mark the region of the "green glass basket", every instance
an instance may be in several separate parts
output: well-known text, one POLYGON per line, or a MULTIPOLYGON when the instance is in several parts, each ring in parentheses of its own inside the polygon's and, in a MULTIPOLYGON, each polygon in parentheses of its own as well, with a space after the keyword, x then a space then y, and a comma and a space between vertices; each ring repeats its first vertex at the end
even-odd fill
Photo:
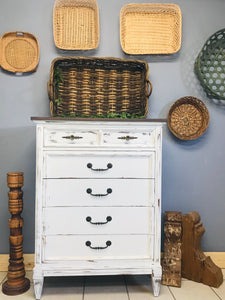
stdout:
POLYGON ((197 58, 195 62, 194 70, 204 90, 209 98, 212 99, 225 100, 225 28, 220 30, 215 33, 206 41, 197 58))

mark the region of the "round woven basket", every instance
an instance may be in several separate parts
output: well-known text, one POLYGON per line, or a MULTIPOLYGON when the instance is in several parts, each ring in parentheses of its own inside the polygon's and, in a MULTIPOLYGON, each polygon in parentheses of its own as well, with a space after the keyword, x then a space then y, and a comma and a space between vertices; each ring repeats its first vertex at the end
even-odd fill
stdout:
POLYGON ((209 113, 207 108, 203 102, 197 98, 189 96, 187 96, 179 99, 173 103, 169 110, 167 118, 168 118, 168 126, 171 132, 177 137, 182 140, 191 140, 196 139, 202 135, 208 127, 209 121, 209 113))
POLYGON ((209 98, 214 99, 225 100, 225 29, 221 29, 215 33, 206 41, 197 58, 195 62, 194 70, 204 90, 209 98))

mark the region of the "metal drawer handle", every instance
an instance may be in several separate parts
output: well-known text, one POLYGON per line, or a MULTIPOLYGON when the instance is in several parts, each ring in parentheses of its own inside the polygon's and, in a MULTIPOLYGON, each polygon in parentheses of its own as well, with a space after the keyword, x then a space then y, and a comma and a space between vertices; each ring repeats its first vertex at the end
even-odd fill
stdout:
POLYGON ((137 137, 133 136, 122 136, 117 138, 119 139, 128 141, 133 139, 137 139, 137 137))
POLYGON ((79 136, 69 135, 71 136, 65 136, 61 138, 73 140, 78 139, 83 139, 83 137, 79 136))
POLYGON ((111 241, 106 241, 106 246, 104 247, 95 247, 91 246, 91 242, 90 241, 86 241, 86 246, 91 248, 92 249, 96 250, 100 250, 108 248, 110 245, 111 247, 112 242, 111 244, 111 241))
POLYGON ((87 193, 93 196, 97 197, 101 197, 106 196, 112 193, 112 189, 110 188, 107 189, 107 193, 105 194, 94 194, 92 193, 92 189, 90 188, 89 187, 86 191, 87 193))
POLYGON ((91 166, 93 166, 92 163, 88 163, 87 165, 87 169, 88 168, 94 171, 107 171, 107 170, 112 168, 114 166, 110 163, 107 164, 107 168, 104 169, 100 168, 96 168, 96 169, 91 166))
POLYGON ((107 216, 106 218, 106 222, 92 222, 92 219, 89 215, 87 218, 86 216, 86 221, 94 225, 102 225, 106 224, 111 221, 112 221, 112 217, 111 216, 107 216))

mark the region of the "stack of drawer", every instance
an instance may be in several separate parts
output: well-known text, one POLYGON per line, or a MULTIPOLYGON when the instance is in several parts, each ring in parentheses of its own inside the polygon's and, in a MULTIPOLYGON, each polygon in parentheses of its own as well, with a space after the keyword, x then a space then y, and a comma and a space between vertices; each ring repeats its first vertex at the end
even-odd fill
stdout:
POLYGON ((106 265, 95 265, 100 261, 107 262, 107 274, 117 274, 131 272, 138 274, 143 273, 143 269, 150 274, 155 266, 161 271, 159 259, 160 253, 160 200, 160 149, 161 145, 160 128, 152 126, 144 126, 122 123, 80 122, 67 122, 59 124, 55 122, 47 122, 39 125, 37 132, 37 165, 37 180, 36 203, 36 265, 34 271, 34 279, 45 275, 50 276, 54 275, 54 265, 58 275, 68 274, 68 265, 70 269, 70 275, 81 274, 86 274, 86 270, 77 270, 77 261, 93 263, 90 274, 105 274, 106 265), (118 261, 123 261, 122 271, 118 266, 118 261), (132 266, 132 260, 136 262, 132 266))

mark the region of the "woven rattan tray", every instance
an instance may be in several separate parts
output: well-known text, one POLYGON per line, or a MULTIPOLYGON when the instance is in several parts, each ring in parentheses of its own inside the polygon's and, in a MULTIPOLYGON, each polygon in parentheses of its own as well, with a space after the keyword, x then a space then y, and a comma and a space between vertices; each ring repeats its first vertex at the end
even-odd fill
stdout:
POLYGON ((181 98, 174 102, 170 108, 168 114, 168 126, 171 132, 177 137, 182 140, 191 140, 195 139, 199 137, 204 133, 208 126, 209 122, 209 113, 207 108, 203 102, 197 98, 189 96, 181 98))
POLYGON ((56 47, 66 50, 85 50, 94 49, 98 47, 99 41, 99 19, 98 6, 96 0, 59 0, 55 2, 53 14, 53 27, 54 39, 56 47))
POLYGON ((36 70, 39 60, 39 46, 37 38, 30 33, 13 31, 15 32, 8 32, 2 35, 0 42, 0 64, 2 68, 8 71, 22 73, 27 72, 31 72, 36 70))
POLYGON ((61 57, 53 60, 50 73, 50 80, 48 84, 48 90, 50 102, 50 111, 52 116, 77 117, 116 117, 116 114, 133 117, 143 117, 147 115, 148 111, 148 99, 151 92, 151 84, 148 78, 149 74, 148 64, 146 62, 137 60, 128 60, 115 58, 77 57, 61 57))
POLYGON ((212 35, 206 42, 200 52, 195 62, 195 72, 204 90, 209 98, 214 99, 225 100, 225 29, 221 29, 212 35))
POLYGON ((128 54, 171 54, 177 52, 181 46, 181 32, 182 22, 181 11, 178 5, 172 4, 164 4, 149 3, 145 4, 128 4, 122 7, 120 14, 120 40, 123 51, 128 54))

